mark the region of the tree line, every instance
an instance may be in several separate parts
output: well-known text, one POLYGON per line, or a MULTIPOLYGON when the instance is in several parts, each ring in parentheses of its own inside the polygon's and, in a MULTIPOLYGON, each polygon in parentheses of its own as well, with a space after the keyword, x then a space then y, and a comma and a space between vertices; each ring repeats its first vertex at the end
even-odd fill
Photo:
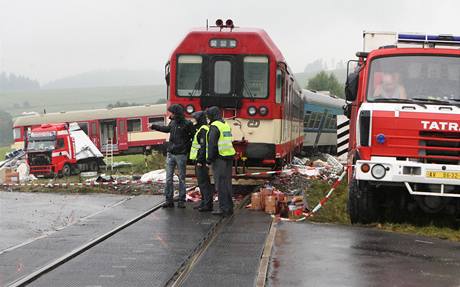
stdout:
POLYGON ((35 90, 40 88, 40 85, 38 81, 29 78, 21 75, 17 75, 13 73, 9 73, 4 72, 0 73, 0 91, 6 91, 29 90, 35 90))
POLYGON ((337 78, 334 74, 325 72, 326 71, 322 71, 317 73, 314 77, 308 80, 307 89, 317 91, 329 91, 333 95, 344 98, 344 84, 340 83, 337 78))

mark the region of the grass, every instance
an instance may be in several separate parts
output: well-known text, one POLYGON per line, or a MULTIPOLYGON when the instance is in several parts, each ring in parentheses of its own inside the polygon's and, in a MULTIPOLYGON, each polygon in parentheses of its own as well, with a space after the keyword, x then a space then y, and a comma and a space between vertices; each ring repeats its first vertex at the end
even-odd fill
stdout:
POLYGON ((132 165, 130 166, 118 168, 113 173, 130 174, 143 174, 153 170, 162 169, 164 168, 165 160, 164 156, 154 150, 153 154, 146 156, 138 154, 134 155, 123 155, 114 157, 114 162, 122 162, 122 161, 131 163, 132 165))
POLYGON ((6 147, 0 147, 0 160, 1 162, 4 158, 6 153, 10 152, 11 150, 12 149, 8 146, 6 147))
POLYGON ((0 92, 0 97, 2 104, 2 109, 8 112, 13 116, 18 116, 22 114, 20 113, 33 111, 43 113, 44 108, 48 112, 55 112, 75 110, 88 109, 104 108, 109 104, 115 104, 117 101, 142 104, 150 103, 154 103, 159 99, 165 97, 165 87, 160 85, 153 86, 137 86, 115 87, 84 88, 66 89, 45 89, 33 91, 20 91, 0 92))
MULTIPOLYGON (((417 235, 443 239, 460 242, 460 231, 458 227, 458 223, 452 218, 442 215, 435 216, 427 214, 418 215, 403 223, 383 222, 366 225, 366 226, 375 228, 386 231, 417 235)), ((347 185, 344 181, 335 191, 330 199, 314 216, 310 218, 311 221, 333 223, 351 225, 347 210, 347 185)), ((312 208, 323 198, 330 189, 330 185, 315 179, 307 190, 309 207, 312 208)))

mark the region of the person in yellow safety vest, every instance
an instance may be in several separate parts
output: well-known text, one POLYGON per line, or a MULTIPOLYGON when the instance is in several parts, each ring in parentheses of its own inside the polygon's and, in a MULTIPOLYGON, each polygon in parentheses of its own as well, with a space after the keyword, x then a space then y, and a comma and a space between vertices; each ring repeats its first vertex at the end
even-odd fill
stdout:
POLYGON ((213 210, 213 200, 212 202, 213 190, 210 182, 209 169, 206 164, 207 152, 207 134, 209 129, 205 112, 203 111, 193 112, 192 116, 196 121, 195 127, 197 131, 194 136, 190 152, 189 159, 195 161, 195 173, 202 198, 200 204, 194 207, 201 212, 208 212, 213 210))
POLYGON ((230 126, 222 119, 221 111, 218 107, 214 106, 206 109, 206 114, 210 121, 210 125, 207 140, 208 143, 207 148, 207 163, 212 165, 213 175, 215 184, 215 188, 218 193, 219 209, 212 212, 215 215, 221 215, 225 217, 233 214, 232 183, 232 167, 233 159, 236 153, 231 140, 233 140, 230 126))

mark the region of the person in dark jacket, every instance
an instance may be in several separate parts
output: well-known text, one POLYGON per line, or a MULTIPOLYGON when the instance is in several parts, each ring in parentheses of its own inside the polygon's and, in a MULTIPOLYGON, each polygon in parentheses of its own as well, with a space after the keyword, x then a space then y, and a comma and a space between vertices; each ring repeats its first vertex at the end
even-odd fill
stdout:
POLYGON ((189 159, 195 161, 195 173, 200 191, 201 195, 201 200, 200 205, 195 207, 201 212, 205 212, 212 211, 213 207, 212 197, 213 191, 210 181, 209 173, 209 169, 206 164, 207 150, 207 133, 209 129, 207 121, 206 114, 204 111, 199 111, 192 114, 192 117, 196 120, 195 129, 197 130, 193 139, 191 148, 190 153, 189 159))
POLYGON ((233 214, 232 185, 232 165, 235 152, 232 143, 231 127, 222 119, 220 108, 214 106, 207 109, 206 113, 210 121, 210 125, 207 139, 208 143, 207 150, 208 154, 207 163, 212 165, 213 174, 215 183, 215 187, 218 193, 219 205, 219 210, 213 211, 213 214, 227 216, 233 214))
POLYGON ((167 126, 163 126, 154 124, 150 126, 151 129, 166 133, 170 133, 169 141, 167 143, 166 172, 166 182, 165 193, 166 201, 163 206, 165 208, 174 207, 173 196, 174 187, 173 182, 174 171, 177 165, 177 167, 179 174, 179 197, 178 208, 185 208, 186 192, 185 180, 186 174, 187 157, 191 144, 191 140, 195 132, 194 127, 191 121, 185 119, 184 114, 184 110, 182 106, 177 104, 173 104, 167 109, 171 113, 170 122, 167 126))

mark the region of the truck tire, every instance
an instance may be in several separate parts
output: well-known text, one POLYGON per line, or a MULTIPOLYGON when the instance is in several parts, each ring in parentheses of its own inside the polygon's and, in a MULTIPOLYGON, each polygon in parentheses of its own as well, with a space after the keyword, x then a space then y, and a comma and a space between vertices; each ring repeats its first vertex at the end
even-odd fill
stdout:
POLYGON ((71 166, 69 164, 65 164, 63 167, 62 172, 62 176, 67 177, 71 176, 72 172, 71 166))
POLYGON ((372 223, 378 221, 379 217, 379 207, 377 198, 375 190, 374 190, 366 184, 358 184, 358 180, 354 179, 350 183, 349 187, 348 200, 348 211, 350 218, 352 224, 367 224, 372 223))

